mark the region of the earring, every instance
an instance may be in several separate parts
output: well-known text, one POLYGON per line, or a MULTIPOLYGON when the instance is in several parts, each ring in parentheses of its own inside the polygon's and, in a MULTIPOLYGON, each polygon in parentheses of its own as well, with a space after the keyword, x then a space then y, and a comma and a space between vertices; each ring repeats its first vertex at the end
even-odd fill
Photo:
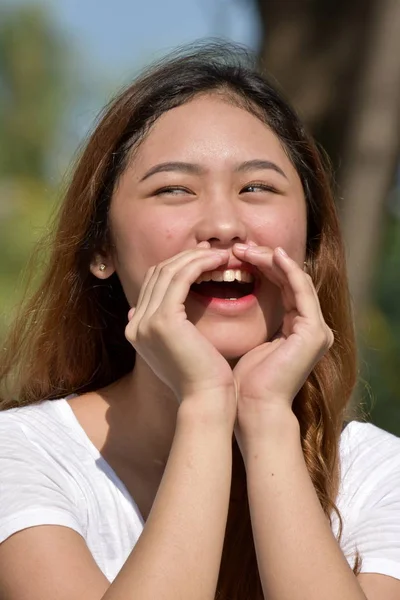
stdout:
POLYGON ((308 267, 308 264, 305 260, 303 264, 304 265, 303 270, 306 271, 307 271, 308 267))
POLYGON ((106 265, 103 263, 102 262, 99 266, 99 270, 102 272, 104 272, 106 269, 106 265))

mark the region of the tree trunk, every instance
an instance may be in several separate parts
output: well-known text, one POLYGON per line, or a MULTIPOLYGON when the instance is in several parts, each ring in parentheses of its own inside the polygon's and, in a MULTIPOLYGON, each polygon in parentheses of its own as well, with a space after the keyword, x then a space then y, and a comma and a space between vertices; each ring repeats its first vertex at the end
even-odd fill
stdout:
POLYGON ((400 2, 395 0, 304 0, 256 0, 261 18, 264 33, 259 61, 278 81, 285 93, 333 161, 339 185, 342 222, 348 254, 350 285, 354 301, 356 316, 360 316, 367 301, 371 277, 379 243, 379 229, 388 190, 392 182, 399 151, 400 68, 400 2))
POLYGON ((348 250, 348 265, 351 289, 355 308, 359 310, 358 316, 362 316, 363 308, 368 297, 377 256, 379 251, 384 209, 391 185, 393 184, 400 150, 400 2, 396 0, 380 0, 375 20, 375 25, 366 53, 365 60, 360 76, 352 123, 347 133, 347 139, 340 179, 344 197, 342 215, 343 231, 348 250))

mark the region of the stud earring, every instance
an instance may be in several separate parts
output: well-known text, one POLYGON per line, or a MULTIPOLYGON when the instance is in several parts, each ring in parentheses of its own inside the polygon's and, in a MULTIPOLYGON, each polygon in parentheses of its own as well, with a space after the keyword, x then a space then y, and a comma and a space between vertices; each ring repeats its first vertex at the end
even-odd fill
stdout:
POLYGON ((306 271, 307 271, 308 267, 308 264, 305 260, 303 264, 304 265, 303 270, 306 271))
POLYGON ((103 263, 102 262, 99 266, 99 270, 102 272, 104 272, 106 269, 106 265, 103 263))

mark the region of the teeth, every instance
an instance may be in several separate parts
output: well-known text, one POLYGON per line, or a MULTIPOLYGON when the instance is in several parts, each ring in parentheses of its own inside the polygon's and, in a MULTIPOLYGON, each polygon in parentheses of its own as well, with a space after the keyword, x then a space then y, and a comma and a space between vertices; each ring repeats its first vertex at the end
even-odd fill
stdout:
POLYGON ((217 282, 220 282, 224 281, 224 273, 222 272, 215 271, 210 273, 211 276, 210 279, 217 282))
POLYGON ((254 281, 254 276, 247 271, 243 271, 239 269, 230 269, 223 271, 215 271, 203 273, 194 283, 199 284, 205 281, 228 282, 232 282, 236 280, 240 282, 246 283, 250 283, 254 281))
POLYGON ((223 279, 223 281, 230 282, 234 281, 235 279, 236 271, 234 270, 226 270, 222 273, 223 279))

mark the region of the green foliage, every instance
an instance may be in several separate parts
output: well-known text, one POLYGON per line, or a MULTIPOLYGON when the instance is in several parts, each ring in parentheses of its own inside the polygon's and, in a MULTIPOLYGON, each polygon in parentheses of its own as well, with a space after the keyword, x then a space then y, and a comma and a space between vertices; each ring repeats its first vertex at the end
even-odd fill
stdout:
POLYGON ((394 215, 388 215, 383 238, 381 253, 378 258, 370 309, 366 316, 362 334, 362 340, 363 376, 370 386, 372 398, 371 409, 371 419, 377 425, 400 436, 400 219, 394 215))
POLYGON ((0 332, 2 331, 21 292, 20 274, 23 270, 32 251, 35 241, 39 238, 48 219, 55 193, 50 182, 50 160, 61 129, 67 73, 67 54, 65 46, 45 10, 34 6, 22 7, 4 10, 0 16, 0 270, 1 274, 0 295, 0 332))
POLYGON ((62 104, 62 84, 65 73, 63 66, 65 59, 65 48, 44 10, 34 6, 29 6, 16 10, 4 12, 0 20, 0 123, 1 138, 0 155, 0 176, 45 178, 49 151, 55 140, 62 104))

